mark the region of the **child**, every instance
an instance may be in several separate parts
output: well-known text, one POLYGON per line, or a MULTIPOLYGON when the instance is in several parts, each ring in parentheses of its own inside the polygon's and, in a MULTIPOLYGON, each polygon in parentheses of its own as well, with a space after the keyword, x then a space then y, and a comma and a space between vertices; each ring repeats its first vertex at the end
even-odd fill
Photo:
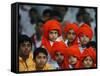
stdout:
POLYGON ((69 67, 70 69, 74 69, 79 68, 80 64, 80 58, 81 54, 79 48, 78 50, 77 46, 72 46, 68 48, 67 47, 66 55, 68 55, 68 59, 69 67))
POLYGON ((86 50, 82 53, 81 60, 81 66, 79 67, 84 68, 92 68, 96 67, 96 54, 95 50, 91 47, 87 49, 84 49, 86 50))
POLYGON ((90 25, 88 25, 84 23, 84 24, 81 25, 78 31, 78 35, 80 43, 79 46, 79 48, 81 52, 82 53, 86 47, 87 43, 91 41, 93 36, 93 32, 91 28, 88 26, 90 25))
POLYGON ((33 67, 34 65, 33 60, 32 57, 33 59, 32 50, 32 42, 30 38, 28 36, 24 35, 19 35, 19 46, 18 44, 19 48, 19 71, 33 71, 33 67))
POLYGON ((56 39, 60 40, 57 38, 61 36, 61 26, 59 22, 55 20, 49 20, 43 25, 44 35, 43 33, 42 43, 42 47, 46 48, 49 54, 51 55, 52 50, 51 49, 53 45, 54 42, 58 40, 56 39))
POLYGON ((35 67, 34 65, 34 70, 38 71, 39 70, 53 70, 54 68, 53 69, 52 65, 47 63, 48 58, 48 54, 46 49, 40 47, 36 49, 35 50, 33 54, 34 63, 35 67))
POLYGON ((65 55, 66 49, 66 44, 65 46, 64 42, 55 42, 52 48, 53 52, 53 56, 52 57, 58 64, 61 70, 62 69, 68 69, 68 63, 65 55))
POLYGON ((74 23, 70 23, 66 24, 66 25, 64 29, 65 44, 68 46, 71 46, 75 44, 78 44, 77 35, 78 29, 78 25, 74 23))

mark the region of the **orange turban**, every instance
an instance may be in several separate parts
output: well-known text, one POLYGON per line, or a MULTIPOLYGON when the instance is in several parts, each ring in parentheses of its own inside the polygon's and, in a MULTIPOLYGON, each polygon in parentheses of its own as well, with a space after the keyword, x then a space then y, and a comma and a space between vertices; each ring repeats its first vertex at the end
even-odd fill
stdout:
POLYGON ((73 45, 75 46, 72 46, 67 49, 67 53, 65 53, 69 55, 67 56, 74 56, 78 59, 80 59, 81 53, 78 47, 79 46, 73 45))
POLYGON ((70 29, 73 29, 76 34, 76 38, 74 40, 71 44, 71 45, 78 44, 77 33, 78 29, 78 25, 74 23, 67 23, 64 29, 64 35, 65 39, 67 36, 67 34, 70 29))
POLYGON ((65 38, 66 36, 66 32, 67 34, 69 30, 72 29, 74 30, 77 35, 78 27, 78 25, 74 23, 69 23, 65 25, 64 30, 65 38))
POLYGON ((75 68, 80 68, 80 61, 81 53, 78 47, 79 46, 74 45, 74 46, 69 47, 67 50, 66 54, 68 54, 68 59, 70 55, 71 56, 75 56, 78 60, 74 67, 75 68))
POLYGON ((89 25, 84 23, 84 25, 83 23, 79 29, 78 34, 79 37, 81 34, 84 34, 89 37, 90 41, 91 40, 93 36, 93 32, 90 26, 89 25))
POLYGON ((60 36, 62 32, 61 31, 61 26, 60 22, 59 22, 56 20, 48 20, 43 26, 43 33, 42 42, 41 46, 44 46, 48 51, 51 56, 52 49, 51 51, 52 46, 50 44, 49 39, 48 41, 49 31, 52 30, 57 30, 59 35, 60 36))
POLYGON ((61 26, 60 22, 59 22, 56 20, 48 20, 43 26, 43 30, 44 34, 42 35, 47 38, 48 38, 48 35, 49 31, 53 30, 57 30, 59 35, 60 36, 62 32, 61 31, 61 26))
POLYGON ((65 54, 66 50, 66 48, 67 48, 64 42, 60 41, 61 42, 55 42, 53 45, 52 49, 53 55, 52 53, 52 57, 55 61, 55 54, 56 52, 60 52, 62 55, 63 53, 64 59, 63 63, 59 65, 61 68, 62 69, 68 69, 68 64, 66 56, 66 52, 65 54))
POLYGON ((90 56, 93 60, 95 65, 96 61, 96 54, 95 50, 91 47, 86 49, 85 49, 83 53, 82 52, 81 61, 83 61, 85 57, 90 56))

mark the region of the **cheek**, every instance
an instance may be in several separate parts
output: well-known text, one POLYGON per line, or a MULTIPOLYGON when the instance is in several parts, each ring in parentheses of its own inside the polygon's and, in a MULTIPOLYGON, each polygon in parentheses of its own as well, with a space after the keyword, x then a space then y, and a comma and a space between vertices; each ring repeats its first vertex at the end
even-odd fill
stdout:
POLYGON ((36 64, 40 64, 40 59, 37 59, 36 57, 36 64))
POLYGON ((84 60, 83 63, 85 65, 87 65, 87 61, 84 60))
POLYGON ((89 38, 84 39, 88 42, 90 41, 89 38))
POLYGON ((49 34, 49 39, 52 39, 53 37, 53 35, 51 34, 49 34))
POLYGON ((29 52, 32 48, 33 47, 28 47, 29 52))
POLYGON ((20 49, 23 53, 25 50, 25 48, 24 47, 20 47, 20 49))

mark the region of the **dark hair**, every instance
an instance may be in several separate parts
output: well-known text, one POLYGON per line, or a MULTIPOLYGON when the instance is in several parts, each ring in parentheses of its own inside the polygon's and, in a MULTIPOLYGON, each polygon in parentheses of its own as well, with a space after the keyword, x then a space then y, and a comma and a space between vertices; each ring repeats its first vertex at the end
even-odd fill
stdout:
POLYGON ((47 57, 48 55, 47 50, 45 48, 39 47, 38 49, 37 47, 33 53, 33 59, 35 60, 37 55, 40 53, 42 53, 46 55, 47 57))
POLYGON ((50 9, 45 9, 43 12, 43 16, 48 13, 49 13, 51 18, 52 14, 52 10, 50 9))
POLYGON ((32 12, 33 12, 37 13, 37 9, 36 9, 32 7, 29 11, 29 15, 31 16, 32 12))
POLYGON ((62 17, 60 12, 56 10, 53 10, 53 17, 52 15, 53 19, 56 19, 61 22, 62 21, 62 17))
POLYGON ((95 41, 92 41, 88 42, 86 46, 87 48, 91 47, 96 48, 96 42, 95 41))
POLYGON ((32 47, 32 43, 31 38, 30 38, 26 35, 19 35, 18 39, 18 43, 19 45, 17 46, 20 46, 21 43, 25 42, 29 41, 27 42, 31 43, 31 45, 32 47))

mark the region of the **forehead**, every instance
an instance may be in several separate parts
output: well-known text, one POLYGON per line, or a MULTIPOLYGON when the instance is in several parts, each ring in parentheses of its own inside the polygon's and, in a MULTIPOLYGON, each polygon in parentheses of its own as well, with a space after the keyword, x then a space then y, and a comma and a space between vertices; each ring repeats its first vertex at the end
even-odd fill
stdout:
POLYGON ((86 59, 93 59, 89 56, 88 56, 86 57, 84 58, 86 59))
POLYGON ((82 37, 87 37, 88 39, 88 36, 82 33, 79 35, 82 37))
POLYGON ((50 30, 49 32, 50 32, 54 33, 59 31, 55 30, 50 30))
POLYGON ((41 56, 42 57, 46 56, 44 53, 40 52, 40 54, 39 52, 37 56, 41 56))
POLYGON ((25 41, 20 44, 32 44, 28 41, 25 41))
POLYGON ((67 32, 76 32, 72 29, 71 29, 67 32))
POLYGON ((71 55, 70 58, 78 58, 76 57, 71 55))
POLYGON ((61 52, 57 51, 56 50, 55 54, 61 54, 61 52))

